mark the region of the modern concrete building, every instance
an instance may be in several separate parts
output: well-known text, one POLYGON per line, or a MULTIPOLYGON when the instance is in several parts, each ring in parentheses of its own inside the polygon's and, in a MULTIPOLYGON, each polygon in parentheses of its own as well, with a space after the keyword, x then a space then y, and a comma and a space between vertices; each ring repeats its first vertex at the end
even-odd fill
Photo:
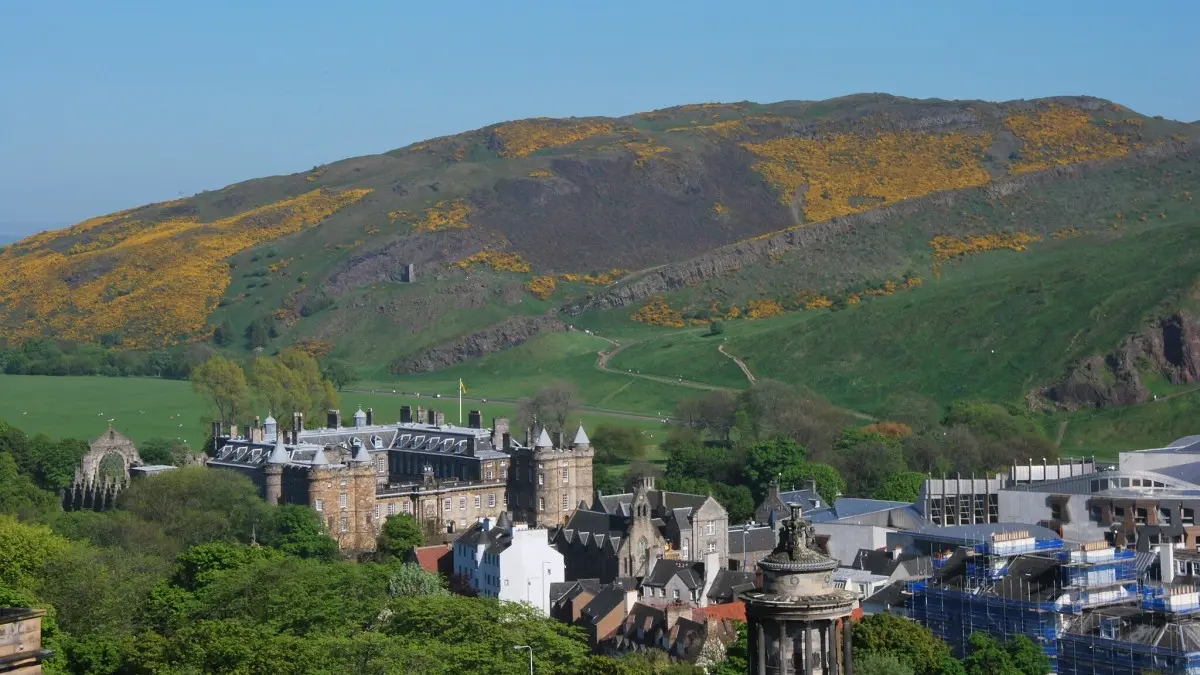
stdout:
POLYGON ((547 530, 511 522, 507 514, 502 514, 496 522, 487 517, 471 526, 456 539, 453 545, 455 574, 470 580, 471 587, 481 595, 507 601, 525 603, 537 608, 543 615, 550 616, 551 585, 563 582, 565 568, 562 555, 550 545, 547 530))

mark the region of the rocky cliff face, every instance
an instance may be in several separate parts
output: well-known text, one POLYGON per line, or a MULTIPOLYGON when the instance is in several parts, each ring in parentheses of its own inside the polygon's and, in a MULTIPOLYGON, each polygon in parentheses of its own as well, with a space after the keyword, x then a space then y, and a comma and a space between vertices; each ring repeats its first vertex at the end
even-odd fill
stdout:
POLYGON ((1137 404, 1145 401, 1151 396, 1142 380, 1144 374, 1158 373, 1174 384, 1185 384, 1200 381, 1200 319, 1183 313, 1177 313, 1153 322, 1137 334, 1128 338, 1121 348, 1105 356, 1094 356, 1080 363, 1060 382, 1041 391, 1041 397, 1061 409, 1072 410, 1089 407, 1101 407, 1137 404))
POLYGON ((566 331, 567 327, 561 320, 550 316, 535 317, 517 317, 477 332, 462 336, 452 342, 430 349, 411 357, 394 361, 389 367, 394 374, 408 374, 435 371, 446 367, 518 345, 540 334, 566 331))

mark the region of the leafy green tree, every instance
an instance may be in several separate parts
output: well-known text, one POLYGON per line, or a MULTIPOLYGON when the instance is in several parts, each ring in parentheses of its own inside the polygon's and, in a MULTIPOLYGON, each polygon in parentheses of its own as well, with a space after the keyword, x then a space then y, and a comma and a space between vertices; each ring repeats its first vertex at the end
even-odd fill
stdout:
POLYGON ((39 486, 47 490, 56 491, 70 484, 82 458, 88 452, 88 443, 73 439, 53 440, 41 433, 29 441, 28 450, 34 465, 34 479, 39 486))
POLYGON ((711 671, 713 675, 744 675, 749 672, 749 660, 747 626, 744 622, 736 622, 737 639, 727 646, 724 660, 711 671))
POLYGON ((358 371, 345 361, 338 359, 327 359, 322 369, 323 374, 326 379, 332 382, 338 392, 342 391, 344 387, 359 381, 358 371))
POLYGON ((48 563, 64 555, 69 545, 65 539, 56 534, 47 526, 22 523, 9 516, 0 515, 0 587, 6 587, 17 589, 28 589, 36 584, 41 569, 48 563))
POLYGON ((252 321, 247 327, 245 331, 245 335, 247 347, 251 349, 264 348, 268 345, 271 335, 271 327, 265 319, 259 318, 252 321))
MULTIPOLYGON (((969 655, 963 661, 967 675, 1022 675, 1022 671, 1013 664, 1011 656, 1001 643, 983 633, 972 633, 968 638, 969 655)), ((1050 672, 1049 667, 1037 675, 1050 672)))
POLYGON ((235 422, 249 410, 249 389, 244 372, 238 364, 219 356, 215 356, 191 371, 191 379, 193 390, 211 402, 219 420, 227 422, 235 422))
POLYGON ((601 464, 626 464, 644 457, 645 451, 645 441, 640 430, 624 426, 605 423, 597 426, 589 438, 595 450, 595 462, 601 464))
POLYGON ((714 320, 709 324, 709 328, 705 335, 708 336, 716 336, 724 333, 724 323, 718 320, 714 320))
POLYGON ((782 486, 799 487, 810 479, 815 481, 818 493, 826 503, 831 504, 840 496, 847 493, 847 484, 839 471, 831 465, 819 462, 802 462, 790 466, 782 472, 779 479, 782 486))
POLYGON ((793 467, 807 463, 807 449, 790 439, 775 439, 756 443, 749 447, 743 472, 755 493, 756 498, 761 499, 766 493, 768 485, 781 474, 793 467))
POLYGON ((118 507, 161 527, 166 535, 177 539, 187 546, 210 542, 249 542, 257 531, 262 531, 270 525, 270 507, 259 497, 257 487, 246 477, 236 472, 200 467, 184 467, 134 482, 118 496, 118 507))
POLYGON ((160 437, 154 437, 145 441, 138 446, 138 452, 144 463, 152 465, 172 465, 176 462, 172 448, 174 441, 160 437))
POLYGON ((861 657, 854 657, 854 672, 858 675, 914 675, 914 670, 893 654, 872 652, 861 657))
POLYGON ((667 456, 666 475, 677 477, 689 477, 725 483, 738 483, 740 473, 736 453, 725 446, 705 443, 694 430, 687 428, 674 428, 666 439, 660 446, 660 451, 667 456))
POLYGON ((340 552, 337 542, 327 535, 316 512, 307 507, 293 504, 285 504, 275 510, 272 521, 274 532, 264 535, 264 541, 274 546, 286 554, 306 558, 312 558, 331 561, 340 558, 340 552))
POLYGON ((263 560, 277 560, 281 557, 279 553, 269 549, 225 542, 217 541, 199 544, 191 547, 177 557, 172 579, 172 584, 189 591, 195 591, 210 584, 221 572, 242 568, 263 560))
POLYGON ((729 485, 711 482, 702 478, 666 476, 657 481, 656 486, 665 491, 704 495, 711 494, 726 509, 730 523, 747 522, 753 518, 755 503, 749 488, 743 485, 729 485))
POLYGON ((738 399, 728 391, 712 391, 697 397, 684 400, 675 407, 674 422, 699 433, 707 433, 709 440, 729 441, 731 432, 735 425, 738 399))
POLYGON ((909 502, 915 502, 918 497, 920 490, 927 478, 926 474, 918 472, 902 472, 887 476, 880 487, 873 493, 872 498, 876 499, 909 502))
POLYGON ((159 557, 121 549, 101 549, 82 542, 74 542, 61 554, 47 561, 38 574, 37 594, 54 606, 60 627, 75 636, 94 635, 130 635, 135 631, 134 616, 153 585, 168 574, 171 567, 170 562, 159 557))
POLYGON ((388 594, 393 597, 410 597, 448 594, 444 582, 438 574, 425 571, 418 565, 410 563, 404 563, 393 567, 392 575, 389 581, 388 594))
POLYGON ((293 373, 301 387, 306 391, 310 406, 307 419, 319 424, 325 410, 340 408, 340 397, 332 383, 323 377, 316 359, 298 347, 290 347, 281 351, 277 358, 279 362, 293 373))
POLYGON ((387 517, 377 541, 377 554, 382 558, 390 558, 403 559, 415 547, 423 545, 424 537, 420 526, 412 515, 405 514, 398 514, 387 517))
POLYGON ((173 560, 184 549, 181 541, 166 534, 160 525, 145 520, 127 511, 116 509, 103 512, 86 510, 61 513, 54 518, 51 524, 55 532, 73 541, 86 541, 97 547, 114 548, 136 552, 156 555, 165 560, 173 560))
POLYGON ((859 496, 865 496, 873 494, 882 487, 884 481, 889 475, 905 471, 906 467, 900 442, 895 439, 876 432, 853 428, 848 428, 843 431, 833 447, 835 465, 846 480, 849 494, 859 496))
POLYGON ((1017 670, 1025 675, 1041 675, 1052 672, 1052 664, 1044 650, 1025 635, 1017 635, 1005 643, 1005 649, 1009 654, 1012 664, 1017 670))
POLYGON ((605 495, 618 494, 625 492, 625 484, 621 477, 610 472, 606 466, 594 462, 592 470, 592 479, 593 490, 605 495))
POLYGON ((0 514, 27 516, 35 516, 52 510, 58 505, 53 494, 41 489, 26 475, 20 472, 13 456, 7 453, 0 453, 0 514))
POLYGON ((872 655, 891 655, 910 668, 917 675, 942 675, 945 666, 944 659, 951 656, 949 646, 930 631, 919 624, 887 613, 869 615, 854 625, 852 635, 855 666, 857 672, 860 659, 872 655))

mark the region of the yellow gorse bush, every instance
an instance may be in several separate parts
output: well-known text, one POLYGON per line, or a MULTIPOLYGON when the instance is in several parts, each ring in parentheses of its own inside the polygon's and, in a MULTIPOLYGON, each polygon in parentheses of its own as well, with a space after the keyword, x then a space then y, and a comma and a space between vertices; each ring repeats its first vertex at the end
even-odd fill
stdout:
POLYGON ((797 189, 804 185, 804 211, 807 222, 816 222, 935 192, 983 185, 991 179, 981 164, 983 152, 991 143, 991 135, 941 134, 902 132, 873 135, 839 134, 815 139, 787 137, 741 144, 762 159, 753 166, 779 194, 782 203, 789 204, 797 189))
POLYGON ((556 281, 554 275, 547 275, 545 276, 536 276, 524 285, 525 289, 538 298, 544 300, 550 297, 555 292, 556 286, 556 281))
POLYGON ((465 229, 471 227, 467 219, 471 212, 471 206, 461 199, 440 201, 425 210, 425 216, 421 220, 414 224, 414 233, 430 233, 448 229, 465 229))
POLYGON ((482 251, 456 263, 457 267, 466 268, 479 263, 500 272, 507 272, 526 273, 532 271, 531 265, 522 258, 518 253, 505 251, 482 251))
POLYGON ((542 149, 562 146, 597 136, 605 135, 612 132, 614 126, 609 122, 573 121, 555 120, 547 118, 506 123, 496 127, 493 133, 500 146, 499 151, 500 157, 511 158, 525 157, 542 149))
POLYGON ((1005 121, 1005 126, 1023 142, 1018 159, 1009 167, 1012 173, 1019 174, 1065 164, 1121 156, 1136 148, 1136 144, 1126 137, 1094 123, 1084 111, 1067 106, 1052 104, 1044 108, 1032 111, 1010 114, 1005 121))
POLYGON ((747 301, 745 318, 751 320, 767 318, 779 315, 784 312, 784 308, 778 301, 771 299, 756 299, 747 301))
POLYGON ((54 241, 84 236, 93 230, 119 219, 124 214, 114 214, 56 232, 37 235, 0 253, 0 307, 6 315, 0 336, 19 339, 48 334, 76 341, 96 341, 105 334, 122 334, 123 344, 134 349, 165 345, 204 331, 207 317, 230 284, 229 258, 239 252, 312 226, 370 193, 368 189, 333 192, 317 190, 214 221, 204 223, 194 218, 176 218, 158 222, 153 227, 115 228, 120 236, 105 238, 106 232, 95 238, 105 240, 105 247, 64 254, 55 250, 54 241))
POLYGON ((680 312, 671 308, 661 296, 651 297, 648 302, 631 315, 631 320, 652 325, 658 325, 672 327, 682 327, 686 324, 680 312))

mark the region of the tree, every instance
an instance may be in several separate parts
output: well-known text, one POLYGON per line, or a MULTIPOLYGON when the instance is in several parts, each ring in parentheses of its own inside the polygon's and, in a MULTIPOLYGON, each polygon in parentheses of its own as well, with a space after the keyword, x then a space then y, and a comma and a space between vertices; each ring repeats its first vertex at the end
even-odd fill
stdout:
POLYGON ((1026 636, 1018 634, 1005 644, 1005 649, 1008 653, 1012 664, 1017 670, 1025 675, 1043 675, 1052 671, 1052 664, 1045 651, 1026 636))
POLYGON ((68 542, 43 525, 24 524, 9 516, 0 515, 0 586, 18 589, 28 589, 36 583, 43 566, 64 554, 68 547, 68 542))
POLYGON ((676 408, 674 420, 690 429, 700 432, 707 432, 710 439, 728 441, 736 420, 735 418, 738 404, 737 399, 728 391, 714 391, 704 395, 682 401, 676 408))
POLYGON ((388 593, 392 597, 412 597, 436 595, 444 595, 448 593, 442 579, 438 574, 425 571, 419 565, 411 563, 404 563, 394 567, 389 583, 388 593))
POLYGON ((806 448, 789 439, 776 439, 756 443, 748 449, 743 472, 755 492, 756 498, 761 499, 766 493, 770 482, 792 467, 806 464, 808 453, 806 448))
POLYGON ((855 669, 857 673, 860 659, 872 654, 884 654, 893 656, 910 668, 917 675, 942 675, 944 667, 944 659, 951 656, 949 646, 925 627, 912 621, 887 613, 869 615, 854 625, 852 635, 855 669))
POLYGON ((230 471, 195 467, 183 467, 134 482, 118 496, 118 507, 160 526, 167 535, 178 539, 188 546, 208 542, 249 542, 256 532, 266 531, 271 522, 270 508, 259 496, 257 489, 247 476, 230 471))
POLYGON ((45 513, 56 508, 56 501, 53 494, 41 489, 26 475, 20 472, 12 454, 0 453, 0 513, 23 517, 45 513))
POLYGON ((859 657, 854 657, 854 672, 858 675, 914 675, 914 670, 893 654, 872 652, 859 657))
POLYGON ((608 495, 615 494, 619 494, 625 492, 626 486, 621 477, 610 472, 606 466, 594 462, 592 469, 593 490, 600 494, 608 495))
POLYGON ((389 558, 403 559, 413 548, 423 545, 424 539, 421 529, 415 518, 407 514, 398 514, 387 517, 377 541, 377 555, 384 559, 389 558))
POLYGON ((738 453, 724 446, 704 443, 696 431, 682 427, 673 428, 665 441, 660 444, 660 451, 667 456, 666 473, 671 476, 701 478, 718 482, 732 483, 737 482, 740 475, 738 453))
POLYGON ((712 670, 713 675, 744 675, 749 672, 749 663, 747 625, 743 622, 736 622, 735 626, 737 633, 737 639, 726 647, 725 659, 712 670))
POLYGON ((541 389, 532 397, 522 400, 518 409, 518 418, 524 425, 532 425, 534 421, 552 431, 565 431, 569 420, 581 401, 578 392, 572 384, 565 382, 555 382, 541 389))
POLYGON ((298 373, 294 372, 279 359, 261 356, 254 358, 251 367, 251 380, 256 394, 266 405, 269 411, 279 419, 290 419, 295 412, 310 414, 313 407, 309 387, 301 378, 298 373))
MULTIPOLYGON (((1022 675, 1022 671, 1013 664, 1011 656, 999 642, 984 633, 972 633, 968 638, 968 646, 970 653, 963 661, 967 675, 1022 675)), ((1051 671, 1047 662, 1047 667, 1037 675, 1041 675, 1051 671)))
POLYGON ((337 543, 327 535, 316 512, 306 506, 291 504, 281 505, 275 512, 272 525, 274 532, 265 534, 264 540, 286 554, 306 558, 313 558, 323 560, 337 560, 340 556, 340 551, 337 543))
POLYGON ((836 468, 828 464, 817 462, 806 462, 793 465, 782 472, 779 479, 781 485, 791 487, 799 487, 810 479, 815 482, 817 491, 827 504, 833 504, 836 499, 847 493, 847 485, 845 480, 836 468))
POLYGON ((239 365, 220 356, 215 356, 193 370, 191 376, 192 386, 195 391, 209 400, 215 409, 218 420, 231 423, 235 422, 249 410, 249 389, 244 372, 239 365))
POLYGON ((138 453, 146 464, 151 464, 181 466, 185 465, 192 452, 191 448, 183 441, 176 439, 169 439, 161 437, 154 437, 143 442, 138 448, 138 453))
POLYGON ((271 335, 271 329, 267 321, 259 317, 246 326, 245 335, 247 347, 251 349, 264 348, 268 345, 271 335))
POLYGON ((309 420, 318 421, 323 410, 339 409, 340 405, 340 397, 332 383, 322 376, 316 359, 298 347, 290 347, 279 352, 278 360, 291 371, 308 393, 308 399, 311 403, 309 420))
POLYGON ((605 423, 598 426, 593 432, 590 439, 595 452, 594 462, 601 464, 627 464, 643 457, 645 450, 645 441, 640 430, 629 427, 605 423))
POLYGON ((900 444, 897 440, 879 433, 852 428, 844 430, 833 446, 835 465, 847 482, 849 494, 859 496, 870 495, 881 488, 885 479, 892 474, 905 471, 906 467, 900 444))
POLYGON ((224 347, 231 345, 235 338, 235 334, 228 317, 225 317, 214 331, 212 341, 219 346, 224 347))
POLYGON ((724 326, 722 322, 718 320, 715 320, 710 322, 708 331, 704 334, 707 336, 716 336, 724 333, 724 326))
POLYGON ((325 378, 334 384, 338 392, 342 391, 344 386, 352 384, 358 381, 359 377, 357 371, 346 362, 339 359, 327 359, 322 370, 325 378))
POLYGON ((927 478, 926 474, 918 472, 901 472, 887 476, 880 487, 872 494, 872 498, 884 500, 907 502, 915 502, 927 478))

